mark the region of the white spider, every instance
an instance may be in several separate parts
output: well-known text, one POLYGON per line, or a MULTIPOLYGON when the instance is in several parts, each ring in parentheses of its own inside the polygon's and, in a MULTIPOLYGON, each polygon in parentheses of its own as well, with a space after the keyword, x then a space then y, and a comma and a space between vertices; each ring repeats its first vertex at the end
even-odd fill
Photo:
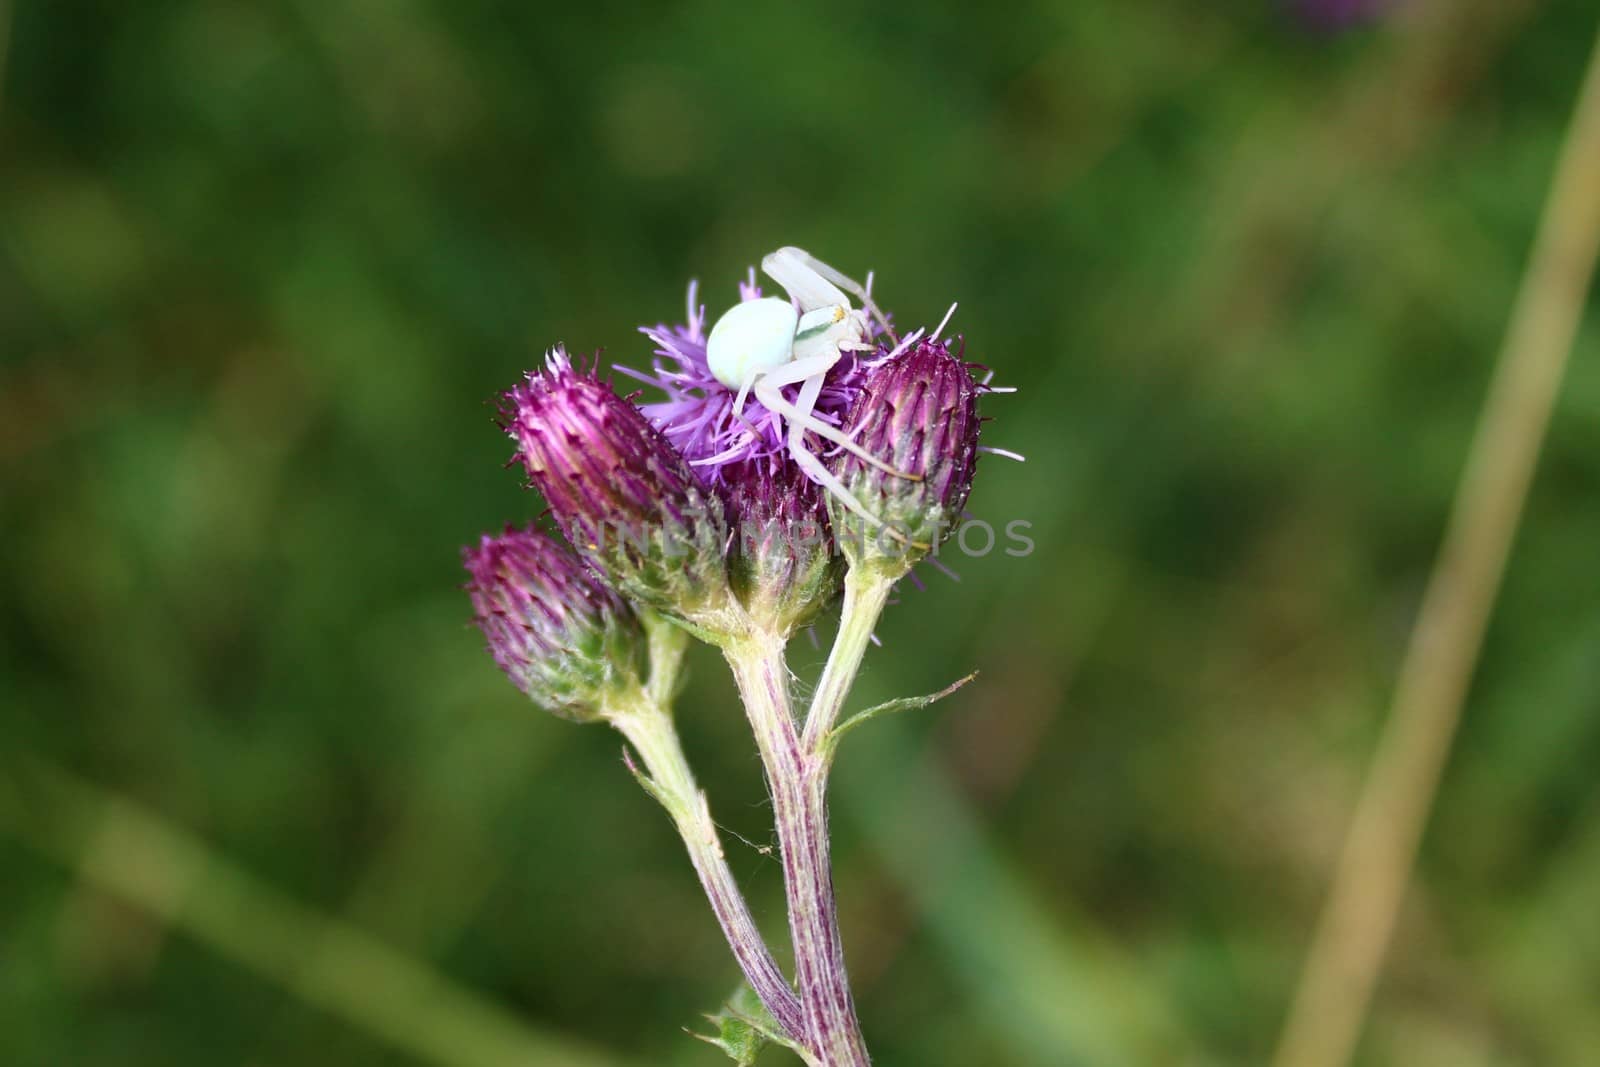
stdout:
POLYGON ((847 351, 871 351, 875 347, 867 342, 869 313, 887 329, 887 321, 861 285, 797 247, 785 247, 763 258, 761 269, 787 292, 791 300, 769 297, 739 302, 717 320, 706 340, 708 368, 720 383, 737 392, 733 411, 738 416, 749 394, 784 422, 786 450, 800 468, 848 508, 876 526, 881 524, 805 444, 805 433, 813 433, 893 476, 913 478, 866 452, 844 432, 812 414, 826 375, 847 351), (782 394, 784 386, 800 384, 799 396, 793 403, 782 394), (848 293, 862 300, 863 309, 852 309, 848 293))

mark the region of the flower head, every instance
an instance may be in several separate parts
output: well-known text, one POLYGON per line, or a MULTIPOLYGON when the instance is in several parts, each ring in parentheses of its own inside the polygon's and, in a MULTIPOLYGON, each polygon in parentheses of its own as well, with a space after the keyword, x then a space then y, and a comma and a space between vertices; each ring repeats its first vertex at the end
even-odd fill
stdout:
MULTIPOLYGON (((781 461, 787 452, 785 421, 777 414, 751 401, 736 415, 738 392, 718 380, 708 364, 706 346, 707 331, 705 305, 697 303, 698 287, 691 283, 688 292, 687 323, 640 328, 656 345, 651 374, 643 374, 622 366, 616 369, 660 389, 667 396, 664 401, 642 404, 645 414, 705 477, 708 484, 719 487, 730 474, 757 460, 781 461)), ((811 413, 823 422, 839 426, 860 388, 866 368, 856 352, 845 352, 825 376, 811 413)), ((740 302, 762 298, 752 270, 747 280, 737 287, 740 302)), ((793 403, 799 397, 800 384, 781 387, 784 397, 793 403)), ((880 327, 869 323, 874 338, 880 327)))
POLYGON ((463 562, 469 574, 468 590, 477 623, 497 664, 520 689, 541 706, 563 717, 584 721, 597 719, 612 696, 638 684, 639 657, 645 639, 638 619, 617 594, 598 581, 572 550, 536 528, 508 528, 500 536, 483 535, 477 545, 463 548, 463 562))
POLYGON ((727 502, 732 534, 729 550, 730 582, 745 609, 765 627, 784 635, 809 622, 841 589, 844 559, 835 552, 825 502, 825 491, 785 457, 770 456, 724 467, 721 492, 727 502))
POLYGON ((545 370, 528 374, 527 381, 505 394, 502 412, 505 428, 517 445, 517 457, 575 547, 623 594, 663 613, 693 620, 716 614, 726 605, 727 585, 722 555, 724 530, 720 500, 706 488, 680 452, 667 441, 638 408, 592 372, 577 371, 561 348, 550 352, 545 370))
POLYGON ((900 473, 887 472, 846 451, 838 454, 834 469, 845 486, 880 523, 877 527, 830 497, 829 506, 837 536, 852 565, 868 561, 887 570, 906 570, 952 532, 968 499, 975 471, 980 430, 976 400, 985 387, 973 377, 973 368, 944 341, 923 337, 872 365, 847 420, 847 429, 864 450, 900 473))

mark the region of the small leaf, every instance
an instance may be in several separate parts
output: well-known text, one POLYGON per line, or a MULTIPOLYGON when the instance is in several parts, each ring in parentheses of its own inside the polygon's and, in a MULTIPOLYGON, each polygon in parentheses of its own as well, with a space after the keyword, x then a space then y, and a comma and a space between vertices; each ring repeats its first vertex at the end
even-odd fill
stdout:
POLYGON ((796 1045, 787 1038, 759 998, 748 985, 741 985, 720 1011, 705 1018, 718 1028, 714 1036, 689 1031, 691 1035, 721 1049, 741 1067, 753 1065, 762 1049, 769 1043, 776 1043, 798 1051, 796 1045))
POLYGON ((626 746, 623 746, 623 763, 646 793, 663 806, 669 815, 676 821, 679 816, 681 805, 675 796, 663 788, 647 773, 636 764, 632 754, 626 746))
POLYGON ((837 745, 840 738, 848 731, 871 719, 887 714, 926 707, 939 700, 952 694, 977 677, 978 672, 974 671, 944 689, 932 694, 893 700, 871 707, 852 716, 843 722, 830 733, 828 740, 828 749, 830 753, 837 745))
POLYGON ((633 755, 625 744, 622 750, 622 756, 625 767, 635 778, 638 783, 646 792, 664 806, 669 806, 669 799, 652 778, 635 763, 633 755))

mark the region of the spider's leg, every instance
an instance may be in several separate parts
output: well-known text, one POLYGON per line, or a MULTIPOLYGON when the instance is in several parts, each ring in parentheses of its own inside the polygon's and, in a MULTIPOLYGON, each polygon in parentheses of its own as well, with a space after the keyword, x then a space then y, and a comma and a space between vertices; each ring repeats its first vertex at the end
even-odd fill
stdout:
MULTIPOLYGON (((780 416, 789 424, 791 432, 798 429, 814 433, 826 440, 833 442, 869 464, 891 475, 913 481, 921 480, 920 476, 899 470, 868 452, 841 430, 816 418, 812 413, 813 402, 804 409, 788 401, 779 390, 780 386, 815 378, 819 390, 823 371, 810 367, 811 373, 802 373, 806 368, 792 369, 806 361, 797 360, 760 376, 754 386, 754 393, 763 405, 780 416)), ((825 360, 825 357, 811 357, 812 360, 825 360)))
POLYGON ((863 300, 867 299, 866 289, 858 282, 813 256, 805 250, 794 246, 786 246, 773 256, 782 255, 803 265, 841 289, 863 300))
POLYGON ((763 257, 762 270, 782 287, 791 297, 799 302, 803 313, 838 305, 849 306, 848 295, 813 266, 810 257, 800 249, 787 247, 763 257))
MULTIPOLYGON (((794 404, 795 410, 809 420, 814 418, 815 405, 824 381, 824 374, 813 374, 804 379, 798 396, 794 404)), ((787 439, 790 450, 804 450, 804 427, 799 421, 789 420, 787 439)))
POLYGON ((791 457, 808 476, 835 497, 851 511, 863 518, 875 528, 883 525, 880 519, 871 513, 803 442, 804 428, 799 421, 789 419, 786 445, 791 457))
POLYGON ((791 432, 788 444, 790 456, 805 473, 854 513, 869 523, 873 528, 885 531, 895 540, 912 548, 925 550, 931 548, 929 544, 909 540, 905 533, 885 523, 864 506, 804 443, 798 425, 791 423, 791 432))
POLYGON ((841 354, 836 350, 831 352, 797 357, 785 363, 762 372, 758 379, 758 385, 784 386, 800 382, 813 377, 822 379, 841 358, 841 354))
POLYGON ((806 421, 815 422, 812 413, 823 383, 823 375, 817 374, 804 380, 799 397, 793 408, 796 417, 789 418, 786 445, 790 455, 806 474, 841 501, 846 507, 866 520, 874 527, 884 529, 897 541, 919 549, 929 549, 931 545, 910 541, 906 535, 872 514, 806 446, 804 439, 806 421))
POLYGON ((788 285, 768 266, 769 262, 782 257, 786 268, 792 270, 796 267, 803 267, 827 282, 858 298, 866 309, 892 337, 893 333, 887 318, 874 302, 864 286, 802 249, 792 246, 787 246, 763 259, 763 270, 788 289, 788 285))
POLYGON ((745 402, 753 384, 754 379, 752 378, 744 383, 737 392, 732 411, 735 417, 741 417, 745 402))

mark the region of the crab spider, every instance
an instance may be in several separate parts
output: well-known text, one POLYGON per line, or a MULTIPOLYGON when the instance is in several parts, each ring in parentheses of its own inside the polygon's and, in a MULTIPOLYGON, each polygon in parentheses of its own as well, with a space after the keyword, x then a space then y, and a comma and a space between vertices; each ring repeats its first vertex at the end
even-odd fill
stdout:
POLYGON ((867 343, 869 313, 887 328, 887 323, 862 286, 797 247, 785 247, 763 258, 761 269, 790 295, 791 301, 769 296, 736 304, 715 323, 706 340, 707 365, 717 380, 737 393, 733 413, 740 414, 749 395, 784 422, 786 450, 800 468, 848 508, 876 526, 882 524, 811 451, 804 440, 807 431, 833 443, 893 476, 913 478, 866 452, 841 430, 813 415, 826 375, 847 351, 870 351, 875 347, 867 343), (799 384, 799 396, 792 402, 782 394, 782 387, 799 384), (847 291, 862 300, 864 309, 852 309, 847 291))

